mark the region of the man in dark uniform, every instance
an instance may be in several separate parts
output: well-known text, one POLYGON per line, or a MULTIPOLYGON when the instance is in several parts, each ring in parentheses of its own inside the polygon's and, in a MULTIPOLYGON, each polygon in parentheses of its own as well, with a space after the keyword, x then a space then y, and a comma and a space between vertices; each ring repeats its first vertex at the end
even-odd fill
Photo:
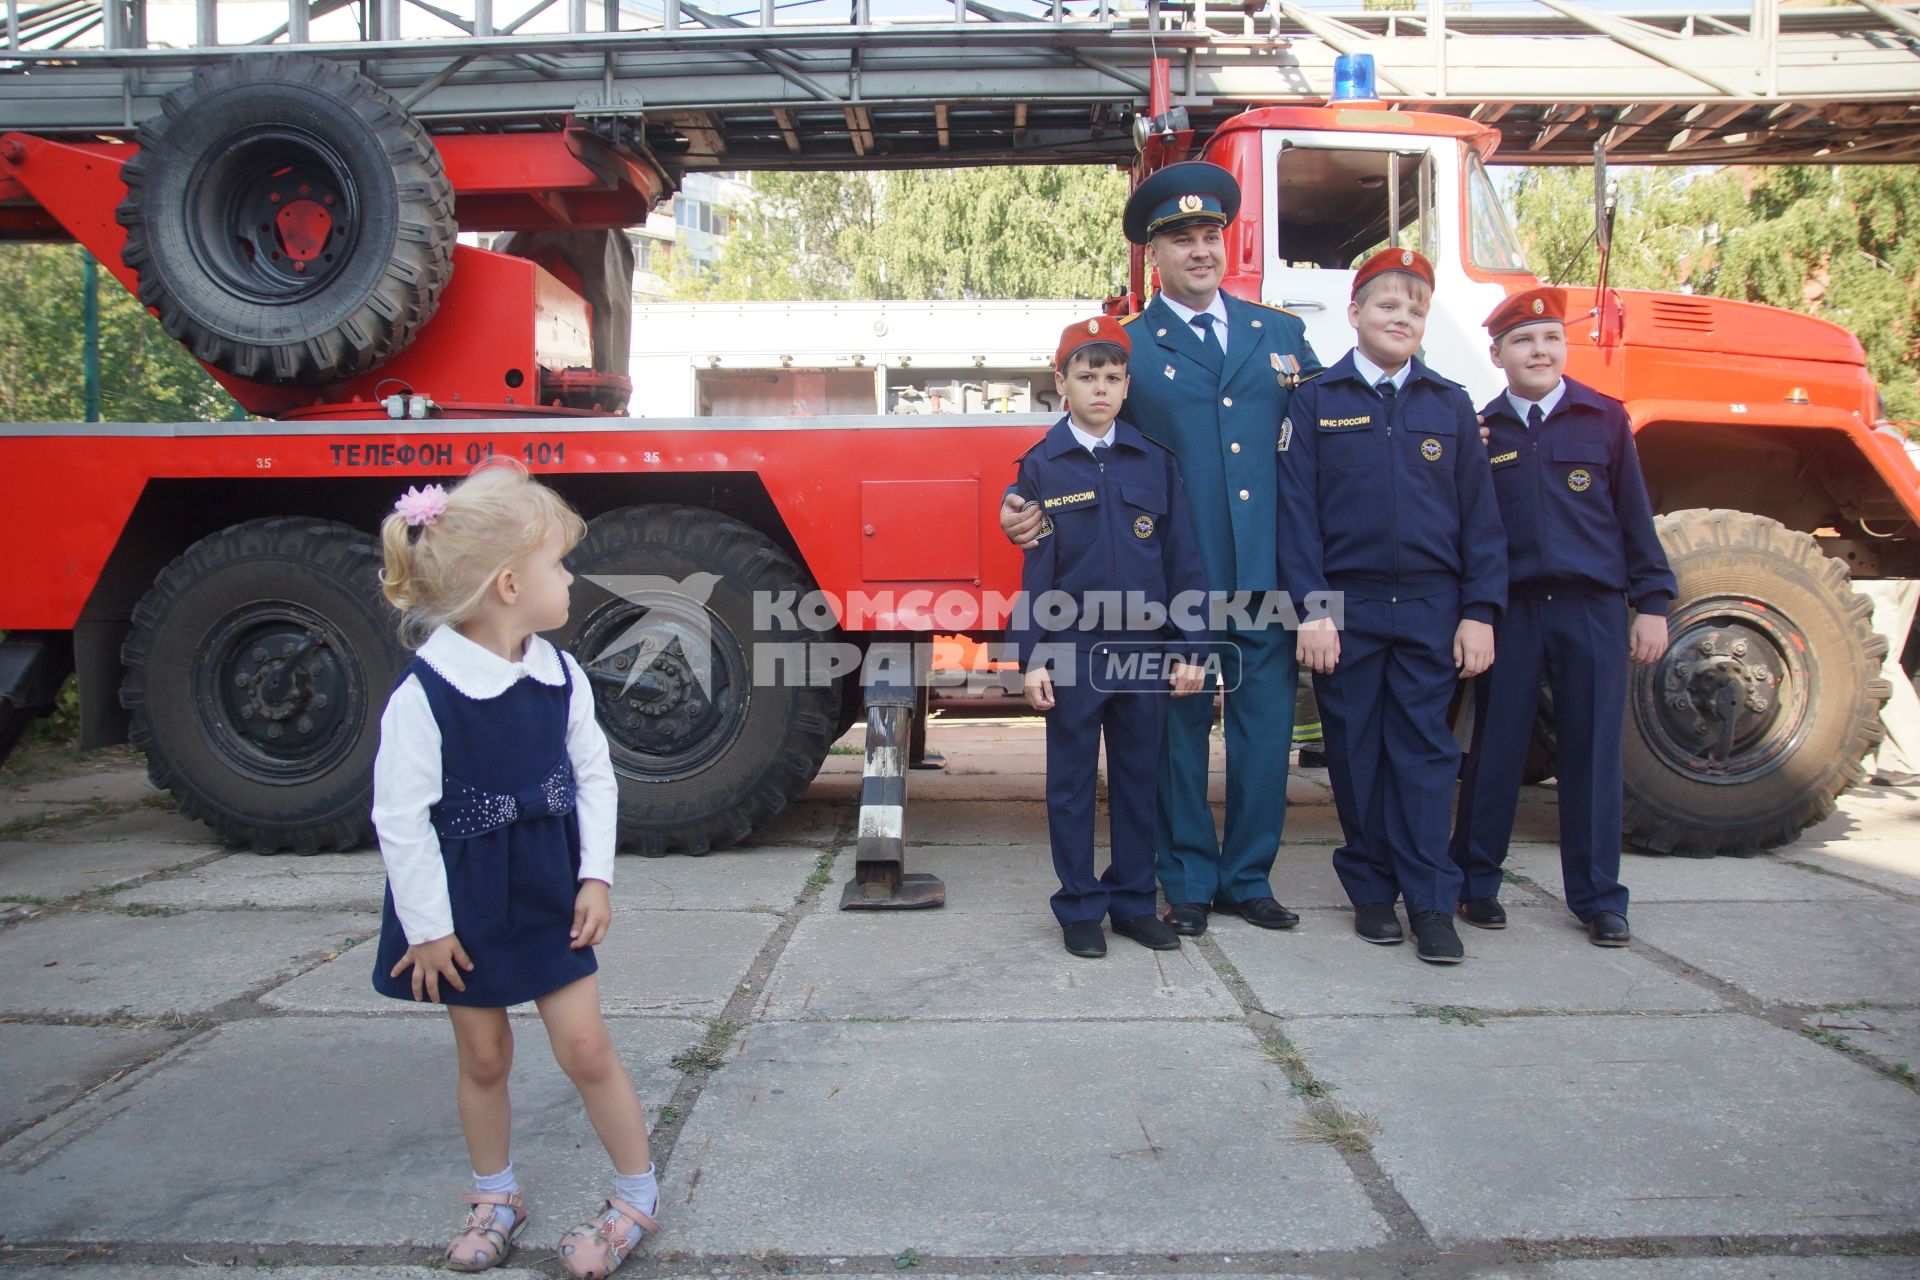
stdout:
POLYGON ((1343 596, 1344 622, 1337 632, 1329 620, 1308 621, 1299 632, 1300 657, 1315 673, 1343 842, 1332 860, 1355 909, 1355 932, 1369 942, 1390 946, 1404 941, 1393 903, 1403 897, 1420 959, 1435 964, 1459 963, 1465 956, 1452 922, 1460 875, 1448 856, 1447 815, 1459 757, 1446 714, 1458 679, 1477 676, 1493 658, 1493 623, 1505 599, 1505 544, 1471 401, 1461 386, 1430 371, 1417 357, 1433 284, 1431 265, 1412 249, 1388 249, 1368 259, 1355 273, 1349 320, 1356 328, 1357 346, 1296 395, 1290 415, 1292 428, 1278 459, 1283 494, 1281 556, 1295 597, 1332 590, 1343 596))
POLYGON ((1508 389, 1483 408, 1494 485, 1509 547, 1510 602, 1495 634, 1499 662, 1477 683, 1474 746, 1460 790, 1451 854, 1465 875, 1459 915, 1480 928, 1503 928, 1507 919, 1497 897, 1544 672, 1554 697, 1561 856, 1566 902, 1597 946, 1628 944, 1627 889, 1619 882, 1623 797, 1622 756, 1628 662, 1652 663, 1667 647, 1666 613, 1678 587, 1657 536, 1627 413, 1621 403, 1566 377, 1565 292, 1539 287, 1508 298, 1487 319, 1493 362, 1506 373, 1508 389))
MULTIPOLYGON (((1297 676, 1292 632, 1270 623, 1279 608, 1274 460, 1290 394, 1320 367, 1298 317, 1220 292, 1226 257, 1222 228, 1236 217, 1242 196, 1230 172, 1207 162, 1169 165, 1140 184, 1126 205, 1124 224, 1129 240, 1145 245, 1161 289, 1143 311, 1125 321, 1133 349, 1131 389, 1122 413, 1147 436, 1171 448, 1182 472, 1209 588, 1225 606, 1210 637, 1225 683, 1227 774, 1224 840, 1217 834, 1207 794, 1211 697, 1181 699, 1172 705, 1159 775, 1158 870, 1174 930, 1190 936, 1206 930, 1209 910, 1231 911, 1265 928, 1290 929, 1299 919, 1274 898, 1270 875, 1281 837, 1297 676)), ((1012 541, 1027 544, 1042 516, 1011 495, 1002 510, 1001 525, 1012 541)))
POLYGON ((1205 581, 1178 469, 1170 452, 1116 417, 1127 390, 1128 337, 1117 319, 1097 317, 1068 326, 1056 350, 1056 380, 1068 412, 1020 461, 1015 489, 1045 514, 1037 547, 1024 557, 1021 602, 1010 634, 1022 664, 1029 703, 1047 714, 1047 795, 1050 844, 1061 887, 1051 900, 1067 951, 1085 958, 1105 955, 1101 919, 1110 915, 1114 931, 1154 950, 1178 949, 1178 936, 1154 914, 1156 781, 1168 695, 1190 694, 1201 688, 1205 581), (1104 876, 1094 876, 1095 784, 1103 735, 1109 784, 1112 861, 1104 876))

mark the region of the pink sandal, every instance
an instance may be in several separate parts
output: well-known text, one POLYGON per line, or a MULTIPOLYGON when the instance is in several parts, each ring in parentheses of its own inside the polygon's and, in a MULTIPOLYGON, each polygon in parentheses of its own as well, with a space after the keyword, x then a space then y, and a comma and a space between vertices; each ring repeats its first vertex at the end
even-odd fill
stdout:
POLYGON ((522 1197, 517 1193, 491 1193, 474 1191, 462 1197, 460 1203, 469 1208, 463 1230, 448 1246, 445 1256, 447 1268, 461 1272, 478 1272, 500 1265, 529 1221, 522 1197), (515 1215, 512 1227, 504 1233, 495 1223, 495 1205, 511 1209, 515 1215))
POLYGON ((569 1274, 582 1280, 602 1280, 616 1270, 639 1242, 658 1236, 660 1228, 656 1220, 622 1200, 610 1198, 592 1220, 567 1232, 559 1241, 559 1252, 569 1274), (642 1233, 638 1241, 630 1247, 626 1238, 636 1226, 642 1233))

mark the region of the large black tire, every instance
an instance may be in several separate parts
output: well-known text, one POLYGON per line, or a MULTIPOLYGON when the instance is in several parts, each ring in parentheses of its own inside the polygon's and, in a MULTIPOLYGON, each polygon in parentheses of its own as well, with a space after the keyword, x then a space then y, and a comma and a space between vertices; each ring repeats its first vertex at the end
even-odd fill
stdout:
POLYGON ((1633 670, 1625 745, 1626 833, 1630 843, 1648 851, 1691 855, 1746 854, 1784 843, 1833 812, 1837 795, 1864 780, 1861 758, 1882 739, 1879 711, 1890 691, 1879 673, 1887 642, 1870 629, 1871 602, 1851 589, 1847 567, 1822 553, 1814 539, 1768 518, 1731 510, 1687 510, 1658 518, 1658 529, 1680 587, 1670 618, 1670 646, 1660 662, 1633 670))
POLYGON ((165 568, 133 612, 133 629, 124 644, 122 703, 131 713, 130 741, 145 753, 153 785, 172 792, 182 814, 207 822, 223 842, 264 852, 343 850, 368 842, 378 713, 408 659, 379 586, 380 552, 372 538, 344 525, 320 520, 277 518, 243 523, 201 539, 165 568))
POLYGON ((839 684, 756 683, 754 654, 763 645, 820 643, 830 638, 819 631, 780 625, 755 626, 754 600, 808 592, 812 585, 793 560, 754 528, 708 510, 643 505, 597 517, 568 561, 575 575, 572 619, 558 640, 577 657, 592 682, 620 784, 620 846, 651 856, 704 853, 738 843, 787 809, 815 778, 835 735, 842 702, 839 684), (710 664, 704 674, 696 669, 703 648, 710 664))
POLYGON ((343 65, 296 54, 225 59, 196 72, 138 132, 139 151, 121 170, 128 192, 116 215, 127 231, 122 260, 138 274, 138 297, 197 358, 218 369, 254 381, 295 385, 323 385, 363 375, 407 346, 433 314, 451 271, 456 229, 453 193, 434 144, 417 121, 380 87, 343 65))
POLYGON ((539 262, 558 261, 580 279, 580 294, 590 308, 593 367, 596 371, 627 375, 632 364, 631 335, 635 251, 625 231, 617 229, 595 230, 547 230, 509 233, 500 237, 492 246, 495 252, 523 257, 539 262))

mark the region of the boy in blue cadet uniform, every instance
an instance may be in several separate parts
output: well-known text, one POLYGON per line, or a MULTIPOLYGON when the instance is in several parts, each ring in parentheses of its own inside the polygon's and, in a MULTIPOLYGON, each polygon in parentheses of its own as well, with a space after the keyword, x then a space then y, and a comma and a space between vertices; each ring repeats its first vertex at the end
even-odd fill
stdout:
MULTIPOLYGON (((1266 929, 1291 929, 1300 919, 1274 896, 1271 873, 1282 835, 1297 672, 1292 635, 1265 620, 1280 613, 1275 524, 1276 480, 1271 460, 1292 389, 1320 368, 1298 316, 1239 299, 1219 289, 1228 258, 1222 229, 1237 216, 1242 194, 1232 174, 1218 165, 1196 161, 1172 164, 1143 181, 1127 201, 1123 228, 1158 274, 1160 288, 1141 313, 1126 320, 1135 376, 1123 411, 1126 420, 1173 452, 1184 478, 1208 588, 1245 611, 1223 611, 1209 637, 1225 694, 1226 774, 1224 832, 1217 830, 1207 793, 1212 698, 1179 699, 1167 711, 1168 723, 1159 776, 1158 875, 1169 906, 1166 919, 1183 936, 1205 932, 1211 911, 1230 912, 1266 929)), ((1039 514, 1020 510, 1018 496, 1008 498, 1000 519, 1007 536, 1025 545, 1039 514)))
POLYGON ((1657 536, 1626 410, 1620 402, 1566 377, 1565 292, 1540 287, 1508 298, 1487 319, 1493 362, 1505 372, 1509 388, 1483 408, 1492 478, 1508 542, 1509 605, 1497 628, 1499 663, 1477 686, 1474 742, 1462 782, 1451 853, 1465 875, 1459 915, 1479 928, 1503 928, 1506 918, 1497 897, 1544 672, 1554 697, 1561 855, 1566 902, 1597 946, 1627 945, 1627 890, 1619 882, 1623 797, 1622 756, 1628 662, 1651 663, 1666 649, 1668 607, 1678 587, 1657 536))
POLYGON ((1023 557, 1022 593, 1010 634, 1024 671, 1027 701, 1046 714, 1048 822, 1052 855, 1061 886, 1051 899, 1067 951, 1087 958, 1106 954, 1101 918, 1111 916, 1114 931, 1154 950, 1178 949, 1178 935, 1155 915, 1156 776, 1169 694, 1195 693, 1203 682, 1205 578, 1174 456, 1117 416, 1128 389, 1129 338, 1117 320, 1100 316, 1068 326, 1055 353, 1056 385, 1069 412, 1020 460, 1015 488, 1043 513, 1037 546, 1023 557), (1094 814, 1097 765, 1103 731, 1107 758, 1112 861, 1103 876, 1094 875, 1094 814))
POLYGON ((1330 590, 1343 595, 1343 627, 1324 617, 1301 624, 1298 659, 1314 672, 1343 841, 1333 864, 1355 908, 1355 932, 1368 941, 1390 946, 1404 940, 1393 902, 1403 896, 1422 961, 1456 964, 1465 956, 1452 922, 1461 875, 1447 854, 1448 810, 1459 757, 1446 714, 1457 679, 1475 677, 1493 660, 1493 623, 1505 601, 1505 543, 1472 404, 1462 387, 1429 371, 1417 358, 1434 277, 1424 256, 1391 248, 1373 256, 1356 272, 1349 318, 1357 334, 1357 348, 1295 394, 1277 453, 1282 491, 1279 553, 1293 597, 1330 590))

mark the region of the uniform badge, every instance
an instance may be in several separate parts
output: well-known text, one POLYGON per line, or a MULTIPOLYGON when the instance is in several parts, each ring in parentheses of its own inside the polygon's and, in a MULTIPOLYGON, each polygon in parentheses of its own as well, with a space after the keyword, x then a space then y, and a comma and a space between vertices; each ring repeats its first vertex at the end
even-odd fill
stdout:
POLYGON ((1443 455, 1443 447, 1438 439, 1430 437, 1423 440, 1420 447, 1423 458, 1430 462, 1438 462, 1443 455))
POLYGON ((1156 337, 1165 337, 1168 331, 1163 327, 1156 330, 1156 337))
POLYGON ((1301 380, 1299 361, 1295 354, 1272 354, 1273 367, 1277 372, 1277 381, 1279 386, 1290 390, 1299 387, 1301 380))
POLYGON ((1171 365, 1166 365, 1163 371, 1166 378, 1172 380, 1175 376, 1175 368, 1171 365))
POLYGON ((1200 211, 1203 207, 1203 200, 1201 196, 1193 194, 1181 196, 1179 203, 1179 207, 1182 212, 1189 213, 1200 211))
POLYGON ((1051 535, 1054 531, 1054 524, 1050 517, 1044 514, 1035 538, 1043 538, 1051 535))
POLYGON ((1536 315, 1540 315, 1544 313, 1544 301, 1539 298, 1534 298, 1531 304, 1532 313, 1536 315))
POLYGON ((1136 538, 1144 540, 1150 538, 1154 532, 1155 524, 1153 516, 1144 514, 1137 517, 1133 523, 1133 532, 1136 538))
POLYGON ((1251 320, 1251 327, 1257 329, 1262 328, 1262 321, 1256 318, 1251 320))
POLYGON ((1577 493, 1587 491, 1592 484, 1592 475, 1584 468, 1577 468, 1569 473, 1567 483, 1570 489, 1577 493))
POLYGON ((1414 256, 1411 250, 1402 250, 1401 257, 1401 263, 1405 266, 1411 266, 1414 260, 1414 256))
POLYGON ((1283 417, 1280 425, 1277 452, 1286 452, 1289 448, 1293 428, 1290 418, 1283 417))
POLYGON ((1090 334, 1099 334, 1099 319, 1092 319, 1088 321, 1087 327, 1090 334))

